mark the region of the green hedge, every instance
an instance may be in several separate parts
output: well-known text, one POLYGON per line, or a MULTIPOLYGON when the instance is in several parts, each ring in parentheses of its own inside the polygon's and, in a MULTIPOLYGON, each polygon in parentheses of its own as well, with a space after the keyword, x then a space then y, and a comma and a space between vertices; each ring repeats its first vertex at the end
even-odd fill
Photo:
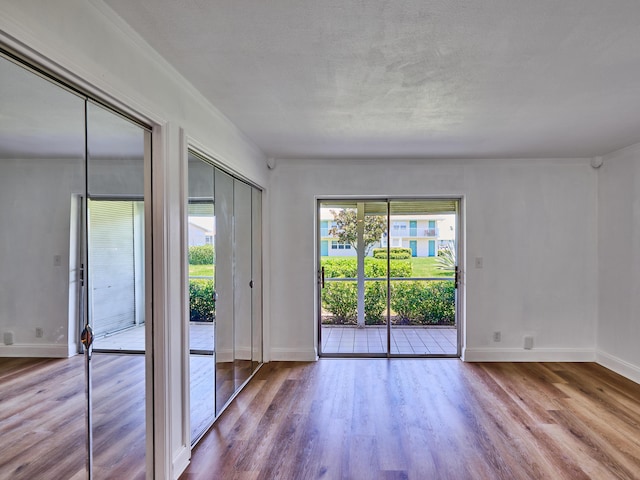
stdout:
MULTIPOLYGON (((322 266, 325 270, 325 278, 356 278, 357 274, 357 258, 332 258, 330 259, 323 259, 322 266)), ((374 278, 386 277, 387 269, 387 260, 372 258, 365 258, 365 277, 374 278)), ((395 260, 390 262, 390 271, 391 277, 410 277, 412 273, 412 266, 410 260, 395 260)))
POLYGON ((215 301, 213 296, 214 292, 214 287, 213 280, 193 279, 189 281, 190 318, 190 321, 211 322, 215 319, 215 301))
POLYGON ((399 316, 402 323, 423 324, 441 324, 450 325, 455 324, 455 286, 453 281, 412 281, 410 282, 392 282, 391 308, 399 316))
MULTIPOLYGON (((327 282, 322 292, 323 308, 331 313, 334 317, 334 323, 342 324, 347 323, 355 323, 357 316, 357 283, 354 281, 340 281, 338 282, 327 282)), ((379 324, 384 322, 383 314, 386 308, 386 282, 382 281, 365 282, 365 324, 379 324)))
MULTIPOLYGON (((391 260, 398 259, 410 259, 412 256, 412 251, 410 248, 398 247, 394 247, 389 249, 389 256, 391 260)), ((373 257, 380 259, 387 259, 387 248, 374 248, 373 251, 373 257)))
MULTIPOLYGON (((391 302, 392 314, 397 317, 396 322, 402 324, 425 325, 455 325, 455 290, 454 281, 401 281, 391 282, 392 293, 391 302)), ((353 281, 326 282, 322 294, 323 308, 334 316, 333 322, 338 324, 355 323, 357 315, 357 283, 353 281)), ((386 281, 371 281, 365 283, 365 324, 384 324, 384 313, 386 309, 386 281)))
POLYGON ((207 245, 193 246, 189 247, 189 264, 194 265, 207 265, 215 263, 215 253, 214 248, 212 244, 205 244, 207 245))

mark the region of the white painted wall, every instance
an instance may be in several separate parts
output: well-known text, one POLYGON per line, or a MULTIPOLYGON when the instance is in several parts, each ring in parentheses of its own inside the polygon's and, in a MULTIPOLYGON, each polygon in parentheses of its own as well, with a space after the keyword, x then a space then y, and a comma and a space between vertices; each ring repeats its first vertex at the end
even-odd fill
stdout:
POLYGON ((14 344, 9 346, 0 344, 0 356, 67 357, 77 351, 77 332, 72 331, 69 319, 70 243, 70 230, 72 193, 82 192, 85 187, 81 160, 45 159, 0 159, 0 245, 3 261, 0 272, 0 330, 14 332, 14 344), (37 339, 35 335, 36 328, 43 328, 43 337, 37 339))
POLYGON ((315 291, 315 197, 344 195, 418 196, 437 195, 464 196, 466 209, 467 293, 465 358, 469 360, 577 360, 594 359, 597 307, 596 174, 586 159, 568 160, 532 160, 360 161, 356 160, 292 161, 279 160, 271 175, 271 265, 271 359, 314 359, 316 350, 315 291), (535 335, 535 349, 528 351, 523 350, 523 335, 535 335), (502 331, 502 342, 493 344, 491 333, 496 330, 502 331), (484 257, 484 269, 474 269, 474 257, 484 257))
POLYGON ((607 156, 599 170, 599 198, 598 209, 599 223, 598 236, 599 258, 598 274, 599 284, 599 320, 597 332, 598 361, 609 368, 640 382, 640 298, 640 143, 607 156))
POLYGON ((0 41, 9 45, 32 60, 42 63, 62 77, 83 87, 101 99, 147 121, 155 127, 153 168, 154 276, 154 324, 155 344, 153 368, 155 373, 154 398, 156 464, 155 479, 177 478, 186 466, 190 455, 190 439, 184 377, 188 367, 186 329, 186 311, 183 256, 186 243, 181 206, 186 195, 185 169, 187 145, 182 141, 185 135, 210 156, 217 159, 229 169, 263 186, 267 184, 266 158, 235 126, 194 89, 121 20, 99 0, 64 0, 57 2, 35 0, 27 2, 1 2, 0 7, 0 41))

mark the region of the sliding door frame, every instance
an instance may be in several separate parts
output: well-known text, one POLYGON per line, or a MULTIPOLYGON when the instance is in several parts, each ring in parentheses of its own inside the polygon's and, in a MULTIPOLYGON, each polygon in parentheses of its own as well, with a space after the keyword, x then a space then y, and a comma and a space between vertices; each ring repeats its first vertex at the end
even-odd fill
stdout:
MULTIPOLYGON (((315 249, 316 293, 315 297, 316 305, 316 348, 319 356, 339 358, 415 358, 462 358, 466 322, 465 295, 466 260, 465 243, 466 238, 464 217, 465 199, 463 195, 425 196, 332 196, 315 196, 315 249), (456 202, 455 225, 456 230, 455 243, 456 268, 455 275, 455 311, 457 338, 455 354, 399 354, 391 353, 391 327, 389 313, 387 313, 386 328, 386 353, 334 353, 326 354, 322 349, 322 289, 325 281, 322 272, 321 244, 322 240, 320 210, 322 204, 333 201, 364 202, 386 202, 387 206, 386 220, 387 238, 387 252, 391 247, 391 225, 390 210, 392 202, 413 201, 439 201, 448 200, 456 202)), ((390 259, 387 254, 386 307, 390 313, 391 299, 390 259)))

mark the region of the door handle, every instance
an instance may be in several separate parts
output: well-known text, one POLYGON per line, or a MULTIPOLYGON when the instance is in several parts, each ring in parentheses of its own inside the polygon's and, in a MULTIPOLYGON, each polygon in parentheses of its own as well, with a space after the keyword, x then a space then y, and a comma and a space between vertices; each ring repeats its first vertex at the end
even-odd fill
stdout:
POLYGON ((325 287, 325 266, 321 267, 321 288, 324 289, 325 287))

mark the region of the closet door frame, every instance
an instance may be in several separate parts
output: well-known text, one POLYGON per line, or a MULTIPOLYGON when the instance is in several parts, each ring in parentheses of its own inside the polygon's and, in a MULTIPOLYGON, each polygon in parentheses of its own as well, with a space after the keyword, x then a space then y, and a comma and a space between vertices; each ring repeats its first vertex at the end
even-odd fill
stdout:
MULTIPOLYGON (((251 228, 258 224, 262 230, 258 233, 260 240, 260 248, 264 245, 262 228, 264 215, 264 202, 262 198, 264 191, 262 187, 208 153, 206 148, 193 138, 183 132, 182 141, 181 183, 182 187, 181 213, 182 217, 182 237, 183 318, 182 327, 183 349, 183 371, 184 382, 183 395, 185 408, 183 412, 183 434, 190 443, 190 376, 189 367, 190 363, 189 332, 189 285, 188 278, 189 274, 188 253, 188 203, 189 195, 188 172, 188 161, 190 153, 225 174, 231 176, 233 180, 245 183, 252 189, 252 202, 256 191, 260 196, 260 222, 251 221, 251 228)), ((264 345, 263 284, 264 256, 262 251, 257 260, 253 242, 256 242, 256 233, 252 231, 252 267, 253 285, 260 288, 260 312, 256 312, 253 304, 258 294, 254 289, 248 297, 251 302, 252 336, 256 322, 256 317, 260 315, 260 327, 259 351, 261 355, 260 362, 256 361, 248 378, 242 382, 217 413, 215 418, 214 423, 238 394, 257 372, 264 363, 264 345)), ((200 438, 192 443, 192 448, 196 445, 200 438)), ((251 345, 255 345, 256 340, 252 337, 251 345)), ((216 278, 216 290, 219 282, 216 278)))

